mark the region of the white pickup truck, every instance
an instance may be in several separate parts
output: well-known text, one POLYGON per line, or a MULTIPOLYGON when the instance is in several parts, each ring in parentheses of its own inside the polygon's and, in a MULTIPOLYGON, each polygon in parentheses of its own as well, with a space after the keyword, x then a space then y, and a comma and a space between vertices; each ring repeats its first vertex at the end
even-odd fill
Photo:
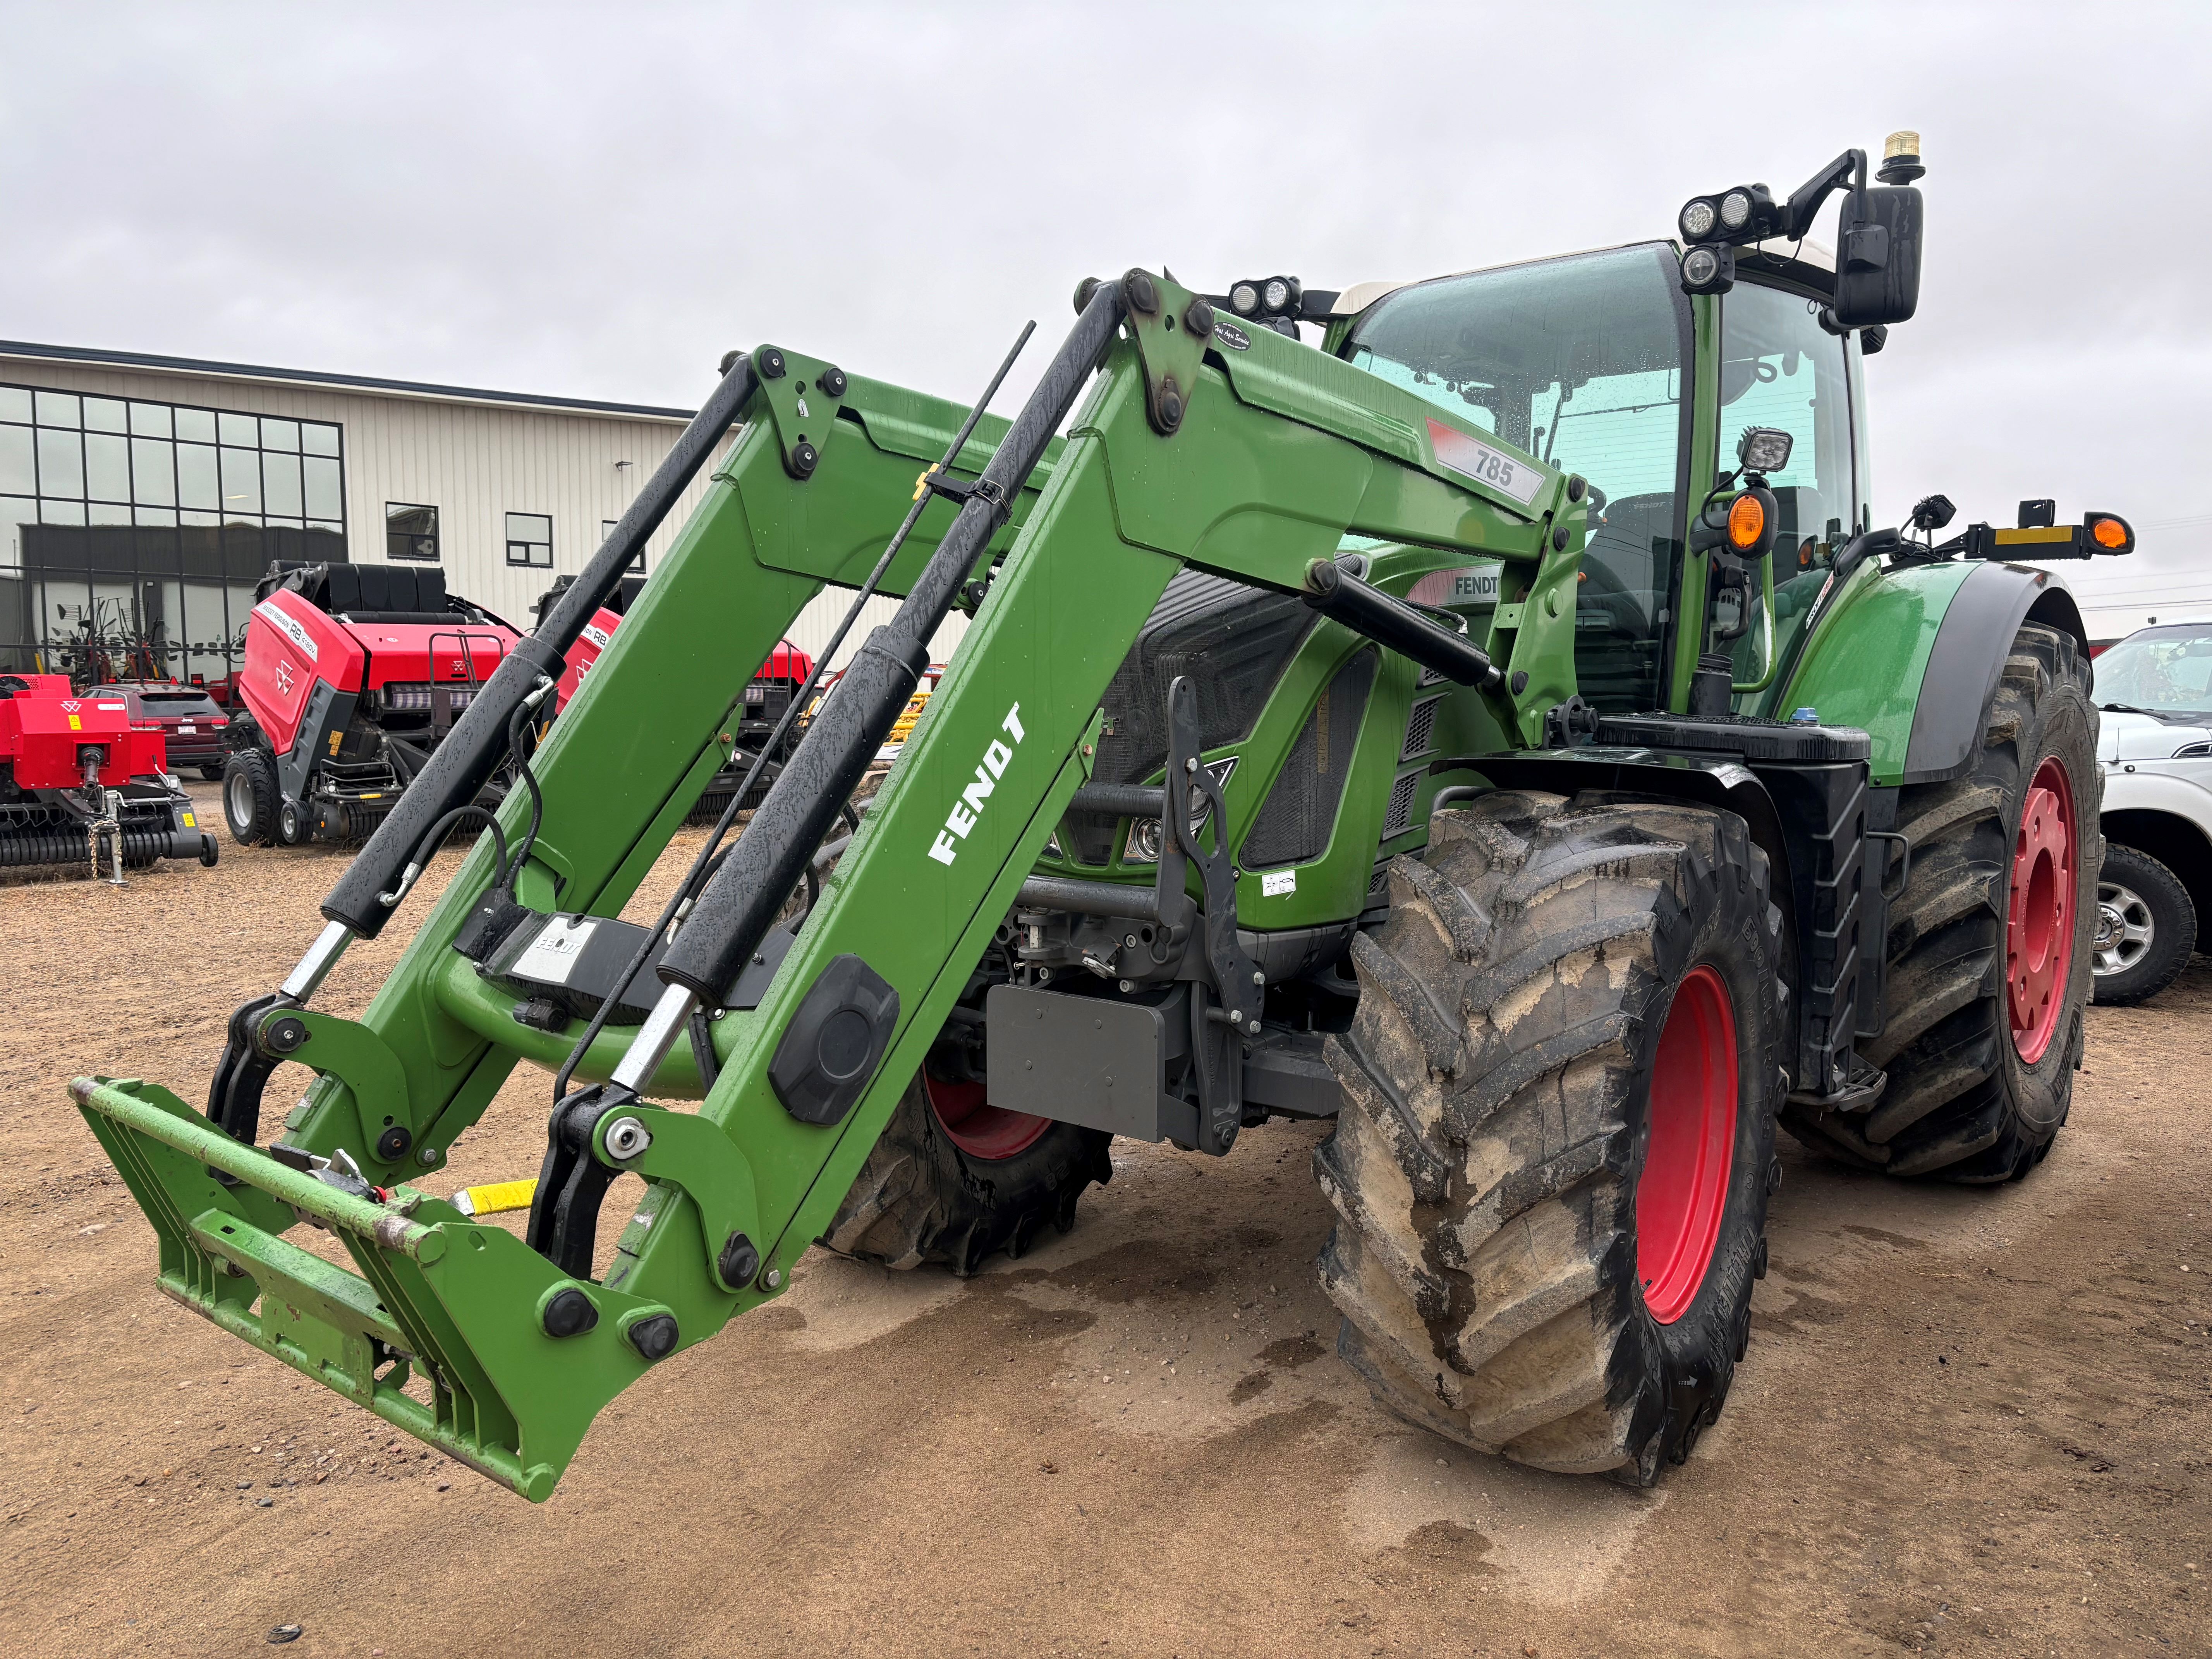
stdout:
POLYGON ((2127 1005, 2141 1001, 2169 986, 2197 948, 2212 950, 2212 622, 2146 627, 2113 645, 2095 660, 2095 695, 2102 712, 2100 750, 2105 786, 2101 824, 2107 848, 2100 880, 2093 994, 2099 1003, 2127 1005))

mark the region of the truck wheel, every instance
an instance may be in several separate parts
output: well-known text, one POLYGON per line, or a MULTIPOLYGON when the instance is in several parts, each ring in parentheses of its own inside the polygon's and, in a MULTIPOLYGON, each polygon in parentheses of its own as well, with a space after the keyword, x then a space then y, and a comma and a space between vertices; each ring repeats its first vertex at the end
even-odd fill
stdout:
POLYGON ((220 763, 210 763, 200 766, 199 774, 203 780, 209 781, 218 781, 224 776, 224 766, 220 763))
POLYGON ((1985 716, 1984 744, 1965 776, 1901 790, 1896 823, 1911 849, 1905 888, 1889 902, 1884 1030, 1858 1044, 1860 1056, 1888 1073, 1883 1097, 1860 1118, 1786 1108, 1783 1123, 1814 1151, 1895 1175, 1986 1184, 2021 1177, 2045 1157, 2067 1114, 2091 986, 2102 790, 2088 665, 2071 635, 2031 623, 2020 628, 1985 716))
POLYGON ((902 1270, 935 1261, 967 1278, 999 1249, 1021 1256, 1048 1220, 1063 1234, 1073 1228, 1079 1194, 1092 1181, 1103 1185, 1112 1175, 1107 1133, 988 1106, 981 1084, 931 1079, 924 1072, 911 1083, 821 1241, 831 1250, 902 1270))
POLYGON ((1751 1284, 1765 1271, 1765 1224, 1780 1092, 1782 915, 1771 900, 1769 861, 1735 814, 1617 795, 1498 791, 1434 816, 1427 852, 1390 861, 1390 918, 1352 943, 1361 1000, 1351 1029, 1326 1045, 1346 1104, 1314 1164, 1339 1219, 1319 1261, 1322 1283, 1344 1315, 1338 1349, 1389 1410, 1458 1443, 1541 1468, 1650 1484, 1717 1416, 1748 1340, 1751 1284))
POLYGON ((2195 907, 2185 885, 2165 864, 2145 852, 2108 841, 2096 886, 2097 912, 2094 939, 2093 987, 2094 1000, 2100 1005, 2132 1006, 2170 986, 2189 961, 2198 929, 2195 907))
POLYGON ((235 842, 243 846, 267 845, 275 836, 278 794, 272 765, 258 747, 234 751, 226 760, 222 772, 223 807, 227 825, 235 842))

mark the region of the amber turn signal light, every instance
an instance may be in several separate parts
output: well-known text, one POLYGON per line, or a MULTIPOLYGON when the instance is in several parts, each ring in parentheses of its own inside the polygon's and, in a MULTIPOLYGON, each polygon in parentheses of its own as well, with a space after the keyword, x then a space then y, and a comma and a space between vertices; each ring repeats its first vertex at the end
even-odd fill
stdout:
POLYGON ((2134 539, 2131 529, 2124 520, 2112 515, 2092 514, 2087 524, 2090 538, 2100 550, 2112 553, 2124 553, 2131 548, 2134 539))
POLYGON ((1739 554, 1749 553, 1758 545, 1766 528, 1766 513, 1757 491, 1744 491, 1730 506, 1728 516, 1728 540, 1731 550, 1739 554))

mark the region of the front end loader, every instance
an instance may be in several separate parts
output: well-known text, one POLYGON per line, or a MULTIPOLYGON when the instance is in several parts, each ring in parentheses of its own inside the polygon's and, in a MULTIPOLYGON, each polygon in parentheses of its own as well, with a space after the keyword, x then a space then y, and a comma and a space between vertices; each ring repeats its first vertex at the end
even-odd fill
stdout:
POLYGON ((199 1314, 533 1500, 549 1493, 601 1407, 645 1372, 782 1291, 810 1246, 961 1273, 1073 1220, 1115 1134, 1224 1155, 1268 1116, 1334 1121, 1314 1163, 1336 1219, 1320 1273, 1345 1315, 1339 1350, 1390 1408, 1454 1440, 1536 1466, 1650 1483, 1717 1414, 1747 1341, 1780 1126, 1844 1162, 1973 1183, 2025 1176, 2065 1120, 2088 984, 2099 787, 2086 641, 2066 590, 1995 533, 1950 545, 1872 527, 1858 362, 1916 303, 1921 216, 1917 141, 1896 137, 1875 185, 1854 149, 1781 203, 1757 185, 1692 200, 1674 241, 1334 295, 1267 277, 1207 297, 1144 270, 1078 289, 1076 323, 1010 422, 766 345, 731 359, 714 394, 594 559, 494 673, 324 902, 324 931, 282 986, 237 1010, 204 1111, 144 1080, 80 1079, 73 1093, 155 1228, 162 1289, 199 1314), (738 835, 738 787, 653 927, 619 916, 715 773, 754 667, 824 587, 901 599, 815 711, 738 835), (520 1237, 429 1186, 519 1062, 553 1073, 546 1147, 520 1237), (359 1020, 317 1011, 316 991, 350 943, 379 935, 498 767, 519 779, 359 1020), (735 423, 710 489, 534 756, 517 738, 647 538, 735 423), (974 621, 865 814, 851 799, 929 664, 926 646, 955 605, 974 621), (647 1189, 610 1252, 596 1245, 605 1194, 626 1173, 647 1189), (318 1075, 280 1124, 262 1096, 283 1061, 318 1075), (1840 253, 1824 261, 1804 235, 1841 191, 1840 253), (351 1273, 284 1237, 304 1221, 343 1244, 351 1273))

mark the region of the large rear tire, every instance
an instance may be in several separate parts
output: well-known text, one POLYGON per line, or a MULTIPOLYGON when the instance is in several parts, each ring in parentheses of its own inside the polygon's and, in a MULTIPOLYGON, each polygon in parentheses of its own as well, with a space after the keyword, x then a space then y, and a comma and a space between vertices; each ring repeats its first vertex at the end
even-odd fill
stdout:
POLYGON ((980 1084, 941 1082, 917 1074, 820 1242, 834 1251, 903 1270, 933 1261, 967 1278, 1000 1249, 1022 1256, 1048 1221, 1064 1234, 1073 1228, 1079 1194, 1089 1183, 1110 1181, 1112 1170, 1106 1133, 1004 1110, 984 1103, 980 1084))
POLYGON ((1735 814, 1620 796, 1499 791, 1434 816, 1427 852, 1390 861, 1390 919, 1352 945, 1361 1000, 1352 1028, 1327 1044, 1346 1106, 1314 1163, 1339 1220, 1319 1261, 1322 1283, 1344 1314, 1339 1350, 1388 1408, 1455 1442, 1539 1468, 1650 1483, 1717 1418, 1748 1338, 1751 1283, 1765 1270, 1765 1222, 1780 1087, 1781 914, 1771 900, 1769 862, 1735 814))
POLYGON ((1902 789, 1896 824, 1911 849, 1905 886, 1889 903, 1884 1030, 1858 1044, 1860 1056, 1888 1073, 1885 1092, 1869 1112, 1854 1116, 1788 1107, 1783 1122, 1801 1141, 1841 1161, 1897 1175, 1983 1184, 2021 1177, 2046 1155, 2068 1112, 2092 983, 2102 781, 2089 666, 2072 635, 2031 623, 2020 628, 1984 717, 1984 741, 1964 777, 1902 789))

